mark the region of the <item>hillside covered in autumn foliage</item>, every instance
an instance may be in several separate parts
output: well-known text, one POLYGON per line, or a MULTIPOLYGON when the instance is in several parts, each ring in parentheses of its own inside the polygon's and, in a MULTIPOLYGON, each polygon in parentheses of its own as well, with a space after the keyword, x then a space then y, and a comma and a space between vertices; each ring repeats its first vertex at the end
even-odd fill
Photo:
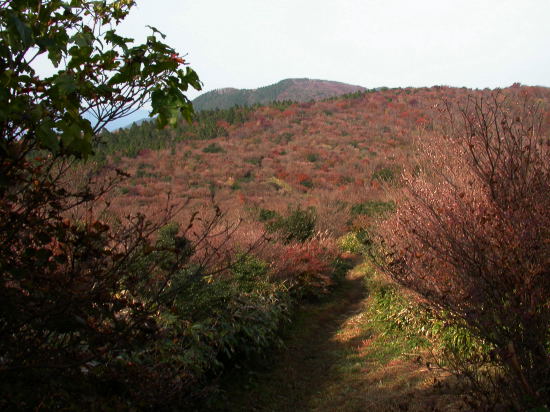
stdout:
MULTIPOLYGON (((456 107, 467 107, 474 102, 481 102, 472 121, 492 138, 491 128, 497 121, 497 112, 485 112, 486 108, 499 101, 513 112, 530 109, 521 116, 539 116, 538 131, 547 130, 550 124, 549 92, 546 88, 515 85, 507 89, 494 91, 444 87, 371 90, 316 102, 275 102, 261 106, 228 108, 223 110, 202 110, 193 124, 180 123, 175 130, 155 131, 149 123, 105 135, 106 148, 99 156, 101 162, 125 170, 131 177, 108 197, 110 213, 121 217, 138 211, 152 217, 168 206, 185 205, 174 218, 182 228, 195 217, 213 209, 223 214, 223 220, 233 227, 231 234, 223 243, 208 246, 219 262, 240 251, 248 250, 265 264, 273 277, 288 283, 307 296, 318 296, 328 293, 339 281, 333 277, 334 264, 344 251, 369 255, 381 221, 391 215, 401 203, 399 192, 406 186, 403 171, 421 175, 424 160, 417 155, 419 147, 444 135, 451 136, 462 128, 456 107), (493 113, 494 118, 487 120, 487 113, 493 113)), ((459 349, 479 354, 491 346, 472 335, 474 345, 459 349)), ((462 322, 456 333, 471 333, 462 322)), ((460 359, 458 370, 471 360, 460 359)), ((439 327, 435 320, 429 320, 431 327, 439 327)), ((420 249, 416 254, 419 258, 425 253, 420 249)), ((509 129, 513 136, 522 132, 509 129)))
MULTIPOLYGON (((276 103, 255 108, 238 108, 201 112, 196 123, 189 126, 182 122, 175 130, 156 131, 149 123, 105 135, 106 148, 122 149, 107 157, 109 162, 127 171, 131 176, 111 202, 123 214, 137 209, 153 213, 165 200, 161 194, 171 193, 174 197, 191 198, 195 202, 213 197, 223 210, 237 217, 252 218, 252 210, 271 209, 281 213, 290 205, 317 208, 321 231, 329 230, 335 237, 352 228, 354 219, 366 219, 369 202, 386 200, 387 193, 381 186, 398 185, 402 169, 411 163, 414 143, 429 135, 441 133, 446 124, 445 102, 465 102, 468 96, 482 96, 487 92, 447 87, 435 87, 422 89, 395 89, 365 92, 338 99, 303 103, 276 103)), ((506 94, 530 95, 545 102, 549 93, 545 88, 523 87, 502 91, 506 94)))
MULTIPOLYGON (((545 369, 530 360, 534 353, 548 354, 535 343, 545 339, 546 328, 533 328, 533 337, 525 330, 524 301, 507 305, 509 318, 518 315, 514 336, 506 323, 498 336, 484 315, 459 312, 474 297, 485 303, 484 287, 466 275, 485 271, 490 292, 497 290, 494 276, 505 279, 509 271, 497 271, 500 256, 505 268, 520 266, 508 259, 510 248, 515 248, 517 262, 528 262, 530 277, 522 294, 532 299, 532 318, 539 325, 546 323, 544 257, 539 241, 548 235, 543 224, 529 225, 547 218, 546 166, 543 161, 550 125, 550 92, 547 88, 516 85, 500 91, 445 87, 367 90, 325 100, 302 102, 282 101, 198 112, 193 122, 178 121, 176 127, 159 129, 149 121, 113 132, 103 131, 93 159, 66 168, 59 184, 73 194, 92 186, 98 196, 70 207, 64 216, 101 236, 111 230, 118 234, 100 250, 113 256, 112 267, 125 270, 113 304, 132 305, 139 334, 118 350, 96 349, 99 358, 72 372, 86 393, 89 407, 105 402, 149 408, 198 407, 215 409, 228 396, 249 405, 242 390, 222 381, 237 372, 236 382, 252 377, 238 373, 284 346, 283 336, 306 304, 314 324, 323 329, 324 316, 334 328, 337 320, 330 312, 330 295, 342 297, 334 305, 340 317, 353 309, 354 325, 342 326, 341 334, 353 336, 344 346, 384 372, 395 362, 406 369, 406 391, 390 390, 376 401, 396 409, 418 396, 417 410, 426 410, 436 390, 449 378, 401 360, 410 355, 461 376, 460 386, 453 386, 443 396, 452 396, 458 410, 485 409, 522 402, 535 406, 544 396, 545 369), (486 248, 463 256, 473 268, 455 285, 440 273, 453 273, 447 259, 424 277, 410 278, 407 264, 430 268, 452 237, 448 233, 434 231, 436 237, 415 239, 416 235, 456 222, 472 222, 470 232, 456 240, 459 252, 471 241, 486 248), (509 201, 499 210, 482 184, 486 166, 492 171, 487 183, 497 194, 509 179, 522 178, 526 204, 537 198, 532 215, 512 215, 525 222, 525 233, 505 225, 509 201), (456 293, 453 298, 430 306, 432 295, 456 293), (469 149, 480 174, 466 174, 469 149), (101 386, 104 379, 121 386, 122 396, 101 386), (533 351, 509 350, 518 341, 531 343, 533 351), (519 377, 526 382, 518 391, 503 391, 519 377), (532 150, 522 166, 516 164, 517 154, 532 150), (501 222, 514 246, 501 242, 501 222), (424 179, 436 188, 414 192, 424 179), (497 250, 485 267, 483 251, 497 250), (483 397, 467 395, 477 387, 483 388, 483 397), (367 262, 361 271, 349 271, 360 261, 367 262), (446 311, 445 302, 457 302, 453 312, 446 311), (150 243, 134 243, 135 232, 150 243), (423 219, 430 224, 406 230, 423 219), (428 196, 450 185, 438 198, 428 196), (470 326, 481 319, 483 330, 470 326), (329 308, 320 315, 315 307, 329 308), (518 238, 528 250, 523 254, 518 238), (451 175, 437 175, 447 169, 451 175)), ((37 389, 33 401, 48 400, 52 406, 73 398, 63 374, 37 389), (48 398, 52 387, 60 391, 59 401, 48 398)), ((309 358, 308 350, 330 353, 324 342, 314 343, 309 336, 287 366, 299 371, 309 358)), ((370 391, 372 380, 381 380, 379 373, 355 368, 337 380, 361 382, 361 390, 370 391)), ((528 272, 502 283, 503 296, 515 295, 528 272)), ((117 312, 112 324, 92 323, 103 335, 112 336, 117 321, 127 316, 117 312)), ((361 391, 358 398, 346 398, 342 411, 365 407, 361 391)), ((270 394, 271 380, 288 372, 278 366, 255 402, 270 394)), ((48 248, 64 257, 63 244, 52 243, 48 248)), ((13 395, 11 405, 27 402, 13 395)))
POLYGON ((384 200, 382 184, 399 180, 400 171, 411 154, 414 139, 434 130, 434 117, 443 99, 467 95, 465 90, 446 88, 428 89, 401 89, 364 93, 347 98, 319 102, 274 104, 251 109, 241 107, 200 113, 197 123, 189 126, 182 122, 176 130, 155 131, 149 123, 108 134, 106 148, 120 144, 124 149, 109 157, 109 161, 133 175, 112 200, 124 214, 138 207, 144 211, 153 210, 163 202, 158 194, 167 193, 183 198, 187 196, 195 200, 215 198, 220 207, 231 214, 242 215, 254 208, 269 208, 281 213, 290 205, 314 206, 322 217, 320 231, 329 229, 336 236, 348 229, 353 210, 358 211, 363 203, 372 200, 384 200))

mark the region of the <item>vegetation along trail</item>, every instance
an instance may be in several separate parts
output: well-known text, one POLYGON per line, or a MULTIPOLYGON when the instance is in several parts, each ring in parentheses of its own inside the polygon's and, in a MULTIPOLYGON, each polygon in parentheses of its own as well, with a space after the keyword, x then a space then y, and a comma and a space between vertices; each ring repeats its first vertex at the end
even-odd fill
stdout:
POLYGON ((367 265, 360 265, 350 270, 340 286, 327 298, 321 302, 307 304, 299 312, 288 335, 284 348, 265 366, 256 370, 236 373, 226 378, 223 406, 218 406, 218 410, 233 411, 396 411, 404 410, 419 411, 448 411, 469 410, 462 401, 456 383, 449 384, 449 377, 431 370, 419 361, 421 355, 415 352, 414 344, 406 339, 384 336, 368 318, 369 297, 364 278, 369 270, 367 265))

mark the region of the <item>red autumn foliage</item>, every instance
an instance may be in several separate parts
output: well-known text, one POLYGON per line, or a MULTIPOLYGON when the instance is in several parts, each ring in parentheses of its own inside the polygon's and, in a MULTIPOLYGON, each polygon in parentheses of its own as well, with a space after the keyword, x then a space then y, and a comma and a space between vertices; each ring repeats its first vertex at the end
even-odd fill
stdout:
POLYGON ((294 288, 312 296, 316 296, 328 292, 329 288, 334 285, 332 261, 338 256, 335 240, 323 234, 317 234, 315 237, 304 242, 295 242, 285 245, 278 243, 273 243, 266 246, 260 254, 266 261, 270 262, 274 277, 285 280, 294 288))
POLYGON ((398 202, 398 212, 385 223, 381 231, 386 255, 384 269, 394 280, 419 294, 425 303, 439 310, 443 309, 454 319, 465 323, 473 333, 494 347, 493 360, 504 372, 508 387, 504 392, 524 405, 537 406, 549 402, 550 360, 548 351, 550 315, 550 173, 548 129, 542 127, 540 109, 533 100, 513 93, 495 93, 472 99, 460 108, 448 106, 451 127, 446 132, 424 140, 418 166, 415 171, 404 175, 405 187, 398 202))

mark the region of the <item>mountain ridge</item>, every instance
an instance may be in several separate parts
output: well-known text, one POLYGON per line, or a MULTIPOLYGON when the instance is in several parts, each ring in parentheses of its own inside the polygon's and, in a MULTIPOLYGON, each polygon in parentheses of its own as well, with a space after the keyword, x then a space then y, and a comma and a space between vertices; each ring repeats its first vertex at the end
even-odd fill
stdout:
POLYGON ((280 101, 289 100, 299 102, 303 102, 313 100, 320 100, 346 94, 368 90, 364 87, 335 81, 304 78, 288 78, 273 84, 253 89, 239 89, 228 87, 214 90, 204 93, 193 100, 193 104, 196 110, 223 109, 238 105, 241 106, 249 106, 257 104, 264 104, 275 101, 280 101))

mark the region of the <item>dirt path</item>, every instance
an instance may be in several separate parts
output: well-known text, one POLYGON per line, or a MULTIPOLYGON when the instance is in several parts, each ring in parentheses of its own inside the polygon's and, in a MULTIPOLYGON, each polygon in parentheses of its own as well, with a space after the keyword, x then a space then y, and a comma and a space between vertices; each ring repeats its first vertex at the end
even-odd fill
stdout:
POLYGON ((408 350, 402 343, 390 341, 382 336, 376 335, 370 326, 364 309, 368 301, 361 270, 357 268, 349 272, 344 282, 325 302, 306 305, 300 312, 292 327, 284 349, 276 355, 268 367, 247 373, 244 379, 241 373, 238 378, 229 377, 225 385, 225 403, 217 410, 230 411, 344 411, 446 411, 467 410, 457 396, 443 383, 446 377, 438 376, 414 360, 419 356, 402 356, 408 350))

